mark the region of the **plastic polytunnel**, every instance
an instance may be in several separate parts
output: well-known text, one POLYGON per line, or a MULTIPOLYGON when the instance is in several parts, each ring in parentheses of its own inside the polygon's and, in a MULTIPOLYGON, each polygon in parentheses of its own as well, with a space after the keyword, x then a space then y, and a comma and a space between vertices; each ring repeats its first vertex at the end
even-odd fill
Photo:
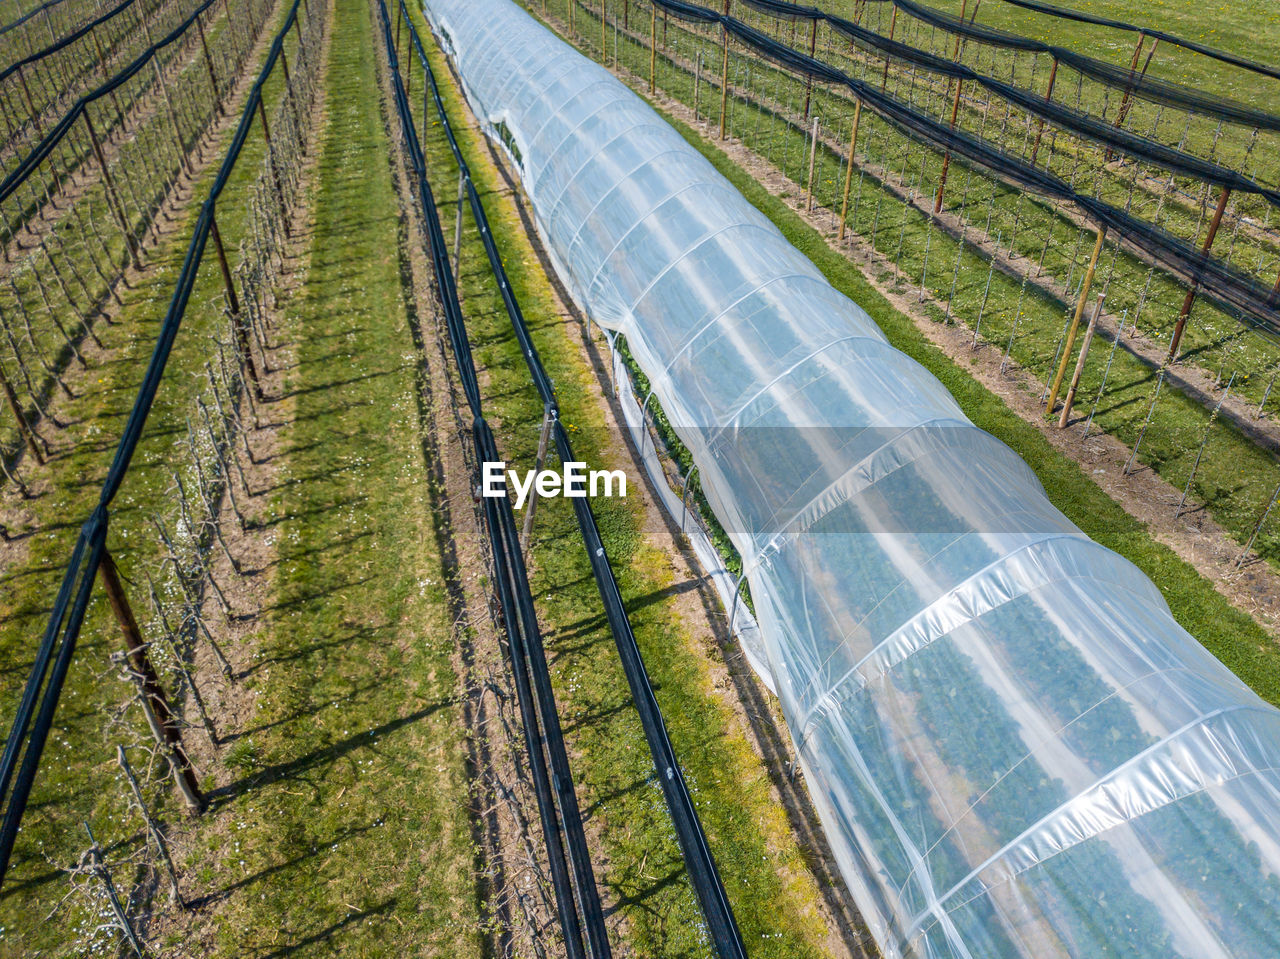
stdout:
POLYGON ((608 72, 581 56, 507 0, 425 0, 428 17, 454 59, 475 113, 517 162, 543 238, 574 298, 596 323, 622 333, 698 467, 707 497, 743 558, 762 631, 753 659, 781 700, 811 792, 845 881, 887 956, 1204 959, 1280 957, 1280 713, 1263 702, 1176 623, 1156 587, 1136 567, 1088 539, 1050 504, 1032 471, 1006 446, 971 424, 936 378, 891 346, 865 311, 845 297, 664 120, 608 72))

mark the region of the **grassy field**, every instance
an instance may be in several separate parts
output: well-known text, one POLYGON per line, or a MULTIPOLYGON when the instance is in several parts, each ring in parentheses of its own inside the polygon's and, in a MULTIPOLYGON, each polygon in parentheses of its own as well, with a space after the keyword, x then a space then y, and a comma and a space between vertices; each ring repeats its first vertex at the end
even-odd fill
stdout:
POLYGON ((437 549, 438 512, 419 417, 419 376, 401 281, 401 220, 380 104, 368 0, 338 0, 327 81, 327 107, 313 194, 314 224, 304 282, 287 307, 295 357, 278 417, 286 418, 270 512, 278 556, 270 570, 270 599, 254 634, 247 679, 254 701, 219 760, 213 810, 179 839, 183 868, 208 906, 200 915, 172 918, 164 948, 198 956, 377 955, 465 956, 482 954, 460 708, 443 561, 437 549))
MULTIPOLYGON (((181 956, 488 956, 491 906, 484 898, 449 581, 485 572, 453 568, 442 554, 450 536, 432 459, 426 380, 412 329, 410 247, 418 238, 395 186, 371 3, 333 0, 334 29, 297 282, 279 299, 277 332, 289 363, 263 416, 280 425, 253 513, 271 545, 253 576, 262 599, 234 650, 239 706, 216 716, 223 739, 200 764, 211 807, 201 819, 182 819, 164 784, 150 788, 168 823, 190 912, 148 903, 157 953, 181 956)), ((821 957, 832 939, 812 861, 777 798, 778 764, 766 764, 725 671, 732 649, 714 634, 652 506, 636 496, 593 504, 666 720, 752 957, 821 957)), ((534 589, 609 919, 633 956, 708 956, 709 948, 568 502, 550 499, 539 510, 531 553, 534 589)), ((867 309, 894 343, 938 376, 976 424, 1011 445, 1039 474, 1055 504, 1092 537, 1137 563, 1161 588, 1181 623, 1270 702, 1280 704, 1280 653, 1267 635, 1105 495, 1090 478, 934 346, 819 234, 690 127, 675 125, 845 293, 867 309)), ((106 660, 120 640, 104 603, 94 604, 0 910, 0 957, 115 947, 94 929, 93 904, 70 898, 60 869, 84 847, 79 822, 88 821, 115 861, 142 845, 112 764, 115 740, 138 729, 101 722, 126 694, 106 660)), ((77 526, 92 505, 180 264, 195 210, 186 210, 102 334, 109 354, 61 411, 73 422, 43 477, 49 488, 26 508, 27 536, 10 547, 0 579, 0 712, 11 713, 77 526)), ((574 321, 564 316, 508 189, 422 21, 415 15, 504 258, 583 460, 606 469, 625 465, 574 321)), ((996 273, 986 293, 987 261, 959 247, 870 181, 857 183, 853 224, 944 300, 955 274, 954 313, 972 317, 982 296, 988 337, 1001 344, 1022 311, 1013 360, 1046 370, 1063 311, 996 273)), ((170 466, 182 462, 190 397, 182 387, 199 373, 221 318, 220 278, 211 261, 203 273, 139 456, 114 513, 112 546, 131 585, 155 566, 155 544, 147 518, 172 506, 170 466)), ((459 282, 491 421, 511 465, 532 465, 541 411, 470 217, 465 217, 459 282)), ((1215 516, 1239 533, 1255 519, 1260 491, 1273 488, 1275 463, 1219 423, 1197 486, 1215 516)), ((1171 483, 1185 475, 1207 412, 1177 394, 1160 401, 1143 450, 1171 483)), ((1145 415, 1151 372, 1121 351, 1096 422, 1124 439, 1145 415)), ((737 103, 730 123, 796 180, 804 179, 804 136, 768 113, 737 103)), ((452 224, 456 169, 434 116, 418 116, 443 222, 452 224)), ((252 138, 227 195, 234 197, 261 168, 262 142, 252 138)), ((226 203, 218 222, 233 248, 248 223, 242 204, 226 203)), ((663 88, 692 103, 692 78, 661 59, 663 88)), ((835 154, 819 157, 824 199, 842 180, 835 154)), ((621 42, 622 64, 647 71, 647 49, 621 42)), ((1051 245, 1065 269, 1073 235, 1051 245)), ((584 37, 598 36, 598 26, 577 9, 584 37)), ((1090 367, 1081 395, 1091 396, 1101 370, 1090 367)), ((1280 535, 1265 539, 1266 554, 1280 559, 1280 535)), ((703 77, 701 107, 716 101, 703 77)))

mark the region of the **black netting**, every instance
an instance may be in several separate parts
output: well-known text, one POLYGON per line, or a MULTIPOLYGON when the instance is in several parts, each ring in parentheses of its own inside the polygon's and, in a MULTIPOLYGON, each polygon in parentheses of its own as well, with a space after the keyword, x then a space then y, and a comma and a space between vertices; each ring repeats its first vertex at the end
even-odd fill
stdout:
MULTIPOLYGON (((975 42, 1035 53, 1045 53, 1095 81, 1149 101, 1175 107, 1228 122, 1280 132, 1280 115, 1251 107, 1230 99, 1150 76, 1066 49, 999 29, 978 24, 909 0, 883 0, 924 22, 975 42)), ((861 27, 851 21, 810 6, 786 3, 782 0, 738 0, 749 7, 774 16, 790 19, 823 19, 834 29, 863 46, 894 58, 940 71, 955 64, 861 27)), ((1150 30, 1145 34, 1196 50, 1188 41, 1150 30)), ((1280 72, 1249 61, 1236 64, 1280 77, 1280 72)), ((1231 63, 1227 53, 1215 57, 1231 63)))
MULTIPOLYGON (((1077 136, 1103 146, 1109 151, 1145 161, 1164 170, 1238 191, 1260 195, 1280 207, 1280 191, 1270 189, 1234 170, 1128 131, 1111 123, 1047 99, 1042 94, 1022 89, 978 73, 967 66, 888 38, 839 17, 823 15, 833 28, 863 48, 946 77, 976 83, 1032 114, 1077 136)), ((829 70, 815 71, 810 63, 779 59, 778 53, 762 51, 763 55, 779 64, 816 78, 842 83, 845 76, 832 77, 829 70)), ((753 8, 768 12, 786 8, 792 11, 813 11, 817 9, 773 0, 739 0, 753 8)), ((759 47, 759 38, 768 39, 767 35, 752 32, 753 36, 743 35, 744 42, 759 47)))
MULTIPOLYGON (((881 91, 877 86, 859 81, 738 21, 702 8, 702 22, 719 21, 728 32, 762 56, 801 74, 845 86, 871 110, 911 138, 984 168, 1001 181, 1051 199, 1073 204, 1093 223, 1108 230, 1114 237, 1187 284, 1196 286, 1205 294, 1231 308, 1259 330, 1280 337, 1280 312, 1274 292, 1161 228, 1141 220, 1104 201, 1075 191, 1063 180, 971 134, 944 124, 881 91)), ((683 14, 695 6, 681 0, 652 0, 662 10, 677 1, 683 14)), ((1265 192, 1254 185, 1254 192, 1265 192)))

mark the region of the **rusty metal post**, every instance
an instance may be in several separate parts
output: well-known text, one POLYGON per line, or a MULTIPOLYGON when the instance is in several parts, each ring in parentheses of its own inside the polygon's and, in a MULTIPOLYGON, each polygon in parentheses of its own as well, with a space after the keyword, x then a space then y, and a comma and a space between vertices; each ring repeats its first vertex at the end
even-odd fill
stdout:
MULTIPOLYGON (((944 155, 940 176, 939 185, 935 200, 934 209, 935 214, 940 212, 943 204, 945 187, 952 153, 948 149, 944 155)), ((957 119, 963 84, 962 80, 957 79, 950 120, 950 129, 954 130, 957 119)))
POLYGON ((18 64, 16 70, 20 83, 33 124, 37 124, 37 129, 39 129, 37 112, 34 103, 22 65, 18 64))
POLYGON ((240 302, 233 281, 232 276, 224 246, 213 210, 211 208, 210 217, 211 235, 214 241, 215 249, 228 298, 230 309, 237 315, 240 311, 240 302))
MULTIPOLYGON (((1183 333, 1198 292, 1199 282, 1193 282, 1189 288, 1179 313, 1166 362, 1170 363, 1175 362, 1183 333)), ((1216 237, 1231 191, 1231 187, 1224 187, 1221 194, 1201 250, 1203 255, 1207 255, 1216 237)))
MULTIPOLYGON (((888 39, 893 40, 896 27, 896 20, 898 9, 896 4, 894 4, 891 16, 891 24, 888 39)), ((890 60, 888 54, 886 54, 881 88, 882 92, 886 90, 887 84, 887 78, 890 60)))
POLYGON ((124 236, 133 266, 140 269, 141 265, 137 243, 128 225, 124 208, 121 202, 90 116, 90 113, 86 105, 82 113, 91 142, 92 148, 101 168, 109 204, 112 208, 124 236))
MULTIPOLYGON (((1030 164, 1034 166, 1036 158, 1041 141, 1045 124, 1044 118, 1040 116, 1037 120, 1037 131, 1030 158, 1030 164)), ((1053 60, 1045 97, 1046 102, 1051 101, 1059 63, 1055 55, 1053 60)))
POLYGON ((844 182, 840 225, 838 239, 843 240, 846 234, 847 216, 855 149, 857 139, 862 103, 861 99, 857 99, 855 103, 855 111, 852 126, 845 182, 844 182))
POLYGON ((18 428, 29 451, 39 464, 44 465, 45 459, 36 441, 36 434, 26 419, 16 393, 4 372, 0 366, 0 392, 3 392, 7 403, 17 423, 18 428))
POLYGON ((196 24, 213 93, 215 101, 215 107, 220 116, 225 114, 221 93, 220 93, 212 60, 207 43, 202 23, 197 15, 196 24))
POLYGON ((1073 319, 1070 325, 1059 365, 1052 384, 1046 406, 1046 415, 1051 415, 1054 409, 1078 331, 1085 307, 1106 231, 1104 227, 1098 227, 1095 244, 1081 287, 1073 319))
POLYGON ((166 749, 172 762, 175 779, 189 806, 198 811, 203 808, 204 802, 195 774, 184 748, 176 720, 147 652, 147 648, 120 580, 118 569, 109 551, 104 548, 99 570, 110 605, 122 631, 131 667, 141 679, 144 709, 162 746, 166 749))

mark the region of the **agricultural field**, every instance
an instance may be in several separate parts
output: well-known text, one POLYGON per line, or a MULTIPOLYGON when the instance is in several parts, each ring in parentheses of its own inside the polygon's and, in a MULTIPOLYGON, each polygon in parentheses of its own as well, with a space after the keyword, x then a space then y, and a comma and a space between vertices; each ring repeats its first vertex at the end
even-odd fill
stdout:
POLYGON ((1280 17, 1261 2, 1226 8, 1093 0, 1076 19, 1012 0, 706 0, 0 0, 0 717, 0 956, 903 957, 1257 956, 1280 943, 1280 822, 1269 805, 1280 733, 1280 96, 1280 17), (591 472, 581 496, 568 493, 573 463, 591 472))

